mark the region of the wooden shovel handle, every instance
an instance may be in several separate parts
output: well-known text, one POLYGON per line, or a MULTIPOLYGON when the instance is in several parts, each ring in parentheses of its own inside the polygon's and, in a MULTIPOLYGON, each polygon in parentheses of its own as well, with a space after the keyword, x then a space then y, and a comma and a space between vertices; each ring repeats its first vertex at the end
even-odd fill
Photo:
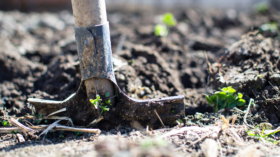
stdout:
POLYGON ((107 18, 106 9, 105 0, 71 0, 72 2, 73 14, 75 18, 75 26, 78 27, 88 27, 93 25, 97 25, 104 24, 107 22, 107 18))
MULTIPOLYGON (((73 13, 75 20, 75 26, 78 27, 85 27, 85 28, 90 26, 103 24, 107 23, 107 16, 106 9, 105 0, 71 0, 72 2, 73 13)), ((90 78, 92 79, 85 80, 85 84, 88 98, 91 99, 95 99, 97 93, 102 97, 100 98, 105 98, 105 94, 108 92, 110 93, 109 97, 113 97, 115 93, 114 90, 114 86, 112 82, 106 79, 100 78, 90 78)), ((115 100, 111 98, 111 104, 113 105, 115 104, 115 100)))

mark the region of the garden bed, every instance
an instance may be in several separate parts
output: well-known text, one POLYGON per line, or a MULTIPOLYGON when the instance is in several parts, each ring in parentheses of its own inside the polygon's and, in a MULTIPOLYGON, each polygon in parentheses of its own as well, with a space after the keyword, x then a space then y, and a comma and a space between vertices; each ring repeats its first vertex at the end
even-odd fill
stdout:
MULTIPOLYGON (((148 128, 134 124, 114 126, 102 121, 96 126, 102 130, 100 135, 59 131, 47 133, 46 140, 36 140, 27 135, 25 137, 26 143, 19 143, 15 134, 2 134, 0 142, 1 156, 38 156, 42 155, 55 156, 110 155, 116 154, 120 156, 133 155, 174 156, 174 151, 183 156, 189 155, 200 156, 206 153, 209 146, 213 146, 213 150, 217 150, 219 156, 230 156, 234 155, 245 156, 241 153, 256 153, 252 156, 261 155, 267 156, 279 154, 278 134, 268 137, 272 139, 256 136, 261 133, 263 126, 271 126, 274 130, 280 125, 279 106, 279 91, 278 87, 280 82, 279 41, 277 32, 268 31, 262 32, 256 32, 261 25, 273 21, 280 21, 279 12, 249 13, 238 13, 233 11, 205 10, 188 9, 184 11, 173 11, 174 15, 177 20, 177 25, 169 29, 169 34, 165 37, 154 36, 154 27, 157 23, 158 17, 165 12, 143 12, 131 13, 113 12, 109 14, 112 48, 117 82, 121 89, 131 97, 141 99, 179 95, 185 95, 186 115, 183 125, 179 123, 176 127, 153 130, 152 125, 148 128), (225 86, 231 86, 243 94, 247 104, 239 110, 231 109, 214 113, 204 97, 225 86), (246 116, 246 111, 250 98, 254 99, 256 105, 252 105, 246 116), (248 135, 248 131, 255 130, 261 130, 255 134, 248 135), (244 126, 244 116, 248 124, 244 126), (253 128, 258 125, 262 128, 253 128), (222 119, 223 114, 227 119, 222 119)), ((58 100, 63 100, 73 93, 77 91, 81 78, 74 34, 74 20, 71 13, 67 11, 56 13, 36 13, 0 12, 0 103, 1 107, 0 112, 2 119, 12 116, 24 118, 28 115, 37 117, 34 107, 26 102, 27 98, 31 97, 58 100)), ((55 121, 41 121, 41 124, 50 124, 55 121)))

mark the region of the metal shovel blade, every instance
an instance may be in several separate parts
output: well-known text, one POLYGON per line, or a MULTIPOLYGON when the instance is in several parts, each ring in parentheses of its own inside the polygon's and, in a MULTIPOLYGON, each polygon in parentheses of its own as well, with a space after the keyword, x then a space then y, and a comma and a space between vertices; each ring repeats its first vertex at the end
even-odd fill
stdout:
MULTIPOLYGON (((159 123, 159 118, 160 117, 165 125, 172 126, 174 121, 178 119, 182 119, 185 115, 184 96, 182 95, 163 98, 143 100, 139 100, 135 99, 129 97, 121 91, 119 87, 116 84, 116 88, 118 92, 118 96, 114 98, 116 102, 114 106, 110 106, 110 110, 107 112, 102 114, 105 120, 109 121, 114 124, 121 124, 133 121, 137 121, 141 123, 152 124, 159 123), (159 117, 155 113, 155 109, 159 116, 159 117)), ((59 116, 66 116, 72 119, 73 123, 77 125, 87 125, 94 120, 98 118, 98 113, 94 106, 89 102, 83 80, 79 88, 77 93, 73 94, 63 101, 57 101, 41 99, 31 98, 28 99, 28 102, 35 106, 37 114, 42 114, 44 117, 54 112, 63 108, 67 108, 65 113, 59 113, 59 116)))

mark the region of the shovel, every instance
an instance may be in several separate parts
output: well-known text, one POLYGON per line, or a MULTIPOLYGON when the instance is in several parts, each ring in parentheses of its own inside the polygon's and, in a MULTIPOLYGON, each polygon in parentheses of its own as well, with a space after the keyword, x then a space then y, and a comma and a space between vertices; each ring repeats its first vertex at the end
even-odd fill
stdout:
POLYGON ((35 106, 37 114, 41 114, 44 116, 52 115, 56 114, 56 116, 66 116, 72 120, 75 125, 80 125, 84 126, 95 123, 101 119, 116 125, 122 124, 126 125, 129 122, 136 121, 143 125, 151 124, 155 127, 165 124, 169 126, 172 126, 176 120, 183 118, 185 114, 184 97, 183 95, 170 97, 144 100, 139 100, 128 97, 120 88, 116 81, 113 69, 109 25, 107 18, 105 3, 105 0, 72 0, 73 14, 75 18, 75 34, 82 78, 80 85, 77 92, 73 94, 63 101, 44 100, 44 99, 29 98, 28 102, 35 106), (93 105, 89 100, 97 102, 93 105))

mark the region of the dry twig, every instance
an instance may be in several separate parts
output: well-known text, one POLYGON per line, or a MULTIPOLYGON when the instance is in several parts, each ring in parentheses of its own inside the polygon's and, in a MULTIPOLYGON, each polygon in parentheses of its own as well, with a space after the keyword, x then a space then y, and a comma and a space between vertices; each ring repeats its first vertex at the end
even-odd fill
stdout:
POLYGON ((57 124, 62 120, 58 120, 56 121, 47 127, 39 136, 39 137, 44 134, 47 134, 50 130, 56 126, 57 126, 57 124))
POLYGON ((155 108, 154 111, 161 123, 164 128, 166 128, 162 120, 158 114, 155 108))
POLYGON ((36 132, 36 131, 22 124, 13 118, 10 118, 10 123, 15 126, 19 128, 20 129, 25 132, 32 133, 32 134, 36 132))
POLYGON ((184 127, 178 130, 171 130, 171 131, 160 136, 160 138, 164 138, 167 137, 181 133, 183 133, 183 132, 192 130, 197 131, 209 131, 209 128, 203 128, 195 126, 190 126, 192 127, 184 127))
POLYGON ((250 99, 248 107, 246 111, 246 113, 243 120, 244 124, 249 127, 253 129, 254 127, 248 124, 247 122, 247 118, 250 108, 251 104, 255 102, 254 101, 253 99, 250 99))
MULTIPOLYGON (((55 127, 50 130, 63 131, 71 131, 90 133, 100 134, 102 132, 98 129, 83 128, 67 127, 69 126, 56 125, 55 127)), ((13 132, 11 131, 18 132, 24 132, 23 130, 17 127, 6 127, 4 128, 0 128, 0 134, 5 134, 13 132)), ((46 129, 48 126, 49 125, 40 125, 38 126, 31 126, 30 128, 34 129, 39 131, 42 130, 46 129)))

